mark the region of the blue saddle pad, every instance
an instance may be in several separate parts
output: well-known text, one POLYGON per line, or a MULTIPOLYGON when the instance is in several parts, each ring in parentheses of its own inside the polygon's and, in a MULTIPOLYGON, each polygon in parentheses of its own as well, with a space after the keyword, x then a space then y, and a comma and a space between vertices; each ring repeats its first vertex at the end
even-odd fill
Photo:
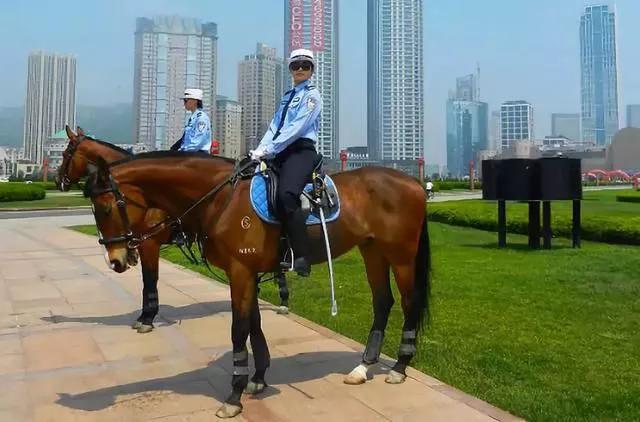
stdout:
MULTIPOLYGON (((258 173, 251 179, 250 192, 250 200, 253 208, 257 215, 265 222, 273 224, 280 224, 278 218, 272 214, 268 206, 267 191, 267 184, 266 179, 263 174, 258 173)), ((338 205, 333 208, 331 212, 325 215, 325 219, 326 223, 334 221, 338 218, 340 211, 340 207, 338 193, 334 183, 330 176, 325 175, 325 181, 327 189, 334 188, 336 193, 336 197, 333 201, 338 205)), ((306 221, 306 225, 316 225, 322 222, 315 212, 311 212, 306 221)), ((312 191, 312 186, 310 182, 303 189, 308 192, 312 191)))

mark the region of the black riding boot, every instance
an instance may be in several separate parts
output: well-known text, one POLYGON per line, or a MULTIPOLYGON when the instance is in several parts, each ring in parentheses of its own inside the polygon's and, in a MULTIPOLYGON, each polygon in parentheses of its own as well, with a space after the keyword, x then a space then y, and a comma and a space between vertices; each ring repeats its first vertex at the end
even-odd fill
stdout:
POLYGON ((311 267, 308 259, 309 253, 309 242, 306 224, 306 215, 300 208, 295 212, 290 214, 287 219, 286 229, 295 257, 293 265, 295 270, 300 276, 307 277, 310 275, 311 267))

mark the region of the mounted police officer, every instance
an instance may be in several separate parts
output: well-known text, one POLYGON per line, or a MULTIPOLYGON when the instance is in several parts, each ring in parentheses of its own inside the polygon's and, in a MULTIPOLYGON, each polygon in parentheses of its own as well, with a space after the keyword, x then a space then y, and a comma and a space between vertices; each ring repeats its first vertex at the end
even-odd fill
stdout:
POLYGON ((186 151, 205 152, 209 155, 212 139, 212 131, 210 119, 206 112, 203 109, 203 91, 200 89, 186 89, 183 96, 184 108, 192 113, 185 126, 182 137, 169 149, 173 150, 186 151))
MULTIPOLYGON (((170 149, 174 151, 195 152, 199 152, 209 154, 212 141, 212 130, 209 116, 203 109, 203 91, 200 89, 186 89, 183 96, 184 108, 192 113, 187 122, 182 136, 177 142, 172 145, 170 149)), ((171 242, 177 245, 182 246, 188 241, 181 227, 177 226, 173 226, 171 234, 171 242)))
POLYGON ((253 160, 272 159, 279 172, 279 182, 277 196, 280 213, 280 217, 294 253, 294 269, 299 275, 306 276, 310 275, 309 244, 304 214, 301 209, 300 196, 313 170, 314 165, 318 156, 315 147, 318 140, 318 132, 322 101, 319 91, 310 81, 316 65, 313 53, 305 49, 297 49, 291 53, 289 61, 289 70, 293 78, 294 88, 285 93, 266 133, 255 150, 249 152, 253 160))

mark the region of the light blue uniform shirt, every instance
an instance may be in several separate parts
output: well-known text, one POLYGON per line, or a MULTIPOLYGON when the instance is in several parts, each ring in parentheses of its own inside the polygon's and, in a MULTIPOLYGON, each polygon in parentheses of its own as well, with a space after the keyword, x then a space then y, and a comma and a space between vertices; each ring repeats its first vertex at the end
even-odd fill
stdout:
POLYGON ((209 116, 202 109, 198 109, 192 113, 192 114, 185 125, 182 144, 179 151, 205 151, 209 154, 212 140, 212 130, 209 116))
POLYGON ((322 99, 318 90, 307 80, 285 93, 265 135, 264 135, 257 149, 264 150, 267 157, 271 157, 281 152, 292 143, 301 138, 309 138, 317 144, 320 115, 322 108, 322 99), (278 134, 278 129, 286 104, 289 103, 284 122, 278 134))

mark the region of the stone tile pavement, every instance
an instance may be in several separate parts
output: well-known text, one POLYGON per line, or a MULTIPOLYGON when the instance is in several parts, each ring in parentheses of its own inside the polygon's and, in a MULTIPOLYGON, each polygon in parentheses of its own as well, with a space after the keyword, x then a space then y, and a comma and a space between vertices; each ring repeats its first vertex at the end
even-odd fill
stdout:
MULTIPOLYGON (((156 330, 142 336, 129 328, 139 309, 141 284, 137 269, 118 275, 108 269, 95 239, 61 228, 66 225, 90 222, 90 217, 56 217, 0 221, 0 411, 0 421, 216 421, 215 411, 229 392, 231 360, 230 345, 230 305, 228 288, 166 262, 161 263, 160 297, 162 305, 156 330)), ((471 421, 516 420, 513 416, 465 394, 415 370, 410 370, 408 380, 400 386, 385 385, 382 367, 365 386, 344 386, 342 379, 359 361, 363 346, 299 317, 277 315, 271 305, 263 303, 263 324, 272 354, 272 366, 266 376, 270 385, 262 396, 244 398, 244 411, 235 421, 471 421)))

